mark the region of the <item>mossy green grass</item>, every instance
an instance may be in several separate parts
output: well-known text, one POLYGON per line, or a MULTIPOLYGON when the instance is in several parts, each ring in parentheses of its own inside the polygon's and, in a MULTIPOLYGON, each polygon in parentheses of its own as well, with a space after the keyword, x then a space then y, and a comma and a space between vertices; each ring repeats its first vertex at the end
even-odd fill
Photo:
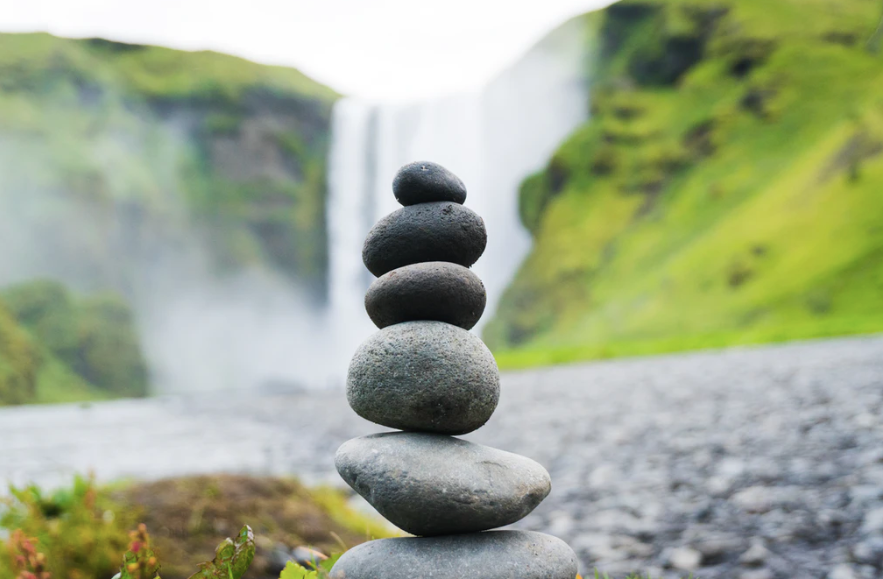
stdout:
POLYGON ((586 20, 593 31, 596 55, 592 96, 593 118, 573 134, 554 155, 546 170, 526 180, 521 193, 522 216, 537 242, 484 333, 504 369, 616 356, 654 353, 883 331, 883 110, 883 59, 866 45, 881 15, 876 3, 859 0, 705 2, 701 0, 665 2, 625 0, 586 20), (681 58, 681 66, 664 79, 647 73, 666 58, 681 58))

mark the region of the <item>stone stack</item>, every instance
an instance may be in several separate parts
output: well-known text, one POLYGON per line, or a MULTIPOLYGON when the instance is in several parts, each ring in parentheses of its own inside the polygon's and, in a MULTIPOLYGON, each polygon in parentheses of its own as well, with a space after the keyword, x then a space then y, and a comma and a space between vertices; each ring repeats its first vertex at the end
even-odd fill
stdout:
POLYGON ((357 414, 378 424, 401 430, 349 440, 337 451, 336 466, 343 479, 390 522, 417 537, 375 540, 348 551, 331 570, 332 579, 574 579, 578 571, 575 553, 558 538, 534 532, 488 530, 514 523, 529 514, 550 493, 551 481, 546 469, 527 458, 453 437, 477 430, 489 420, 499 401, 499 372, 493 356, 481 340, 469 331, 483 314, 487 296, 481 280, 468 269, 483 253, 487 240, 483 219, 463 205, 467 192, 459 178, 437 164, 425 162, 403 166, 393 182, 393 193, 404 207, 381 219, 367 235, 362 260, 377 278, 366 293, 367 314, 381 330, 361 344, 350 365, 347 384, 347 399, 357 414))

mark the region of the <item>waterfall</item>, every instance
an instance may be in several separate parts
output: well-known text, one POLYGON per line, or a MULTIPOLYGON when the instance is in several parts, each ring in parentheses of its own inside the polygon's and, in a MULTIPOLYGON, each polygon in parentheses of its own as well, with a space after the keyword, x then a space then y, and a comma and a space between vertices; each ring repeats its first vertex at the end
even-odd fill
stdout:
POLYGON ((525 177, 542 168, 565 137, 588 117, 588 88, 586 78, 586 32, 584 19, 576 18, 556 29, 480 91, 407 104, 397 104, 345 99, 336 104, 332 133, 332 149, 329 164, 329 199, 330 311, 340 332, 338 345, 349 353, 374 330, 362 305, 371 278, 360 261, 361 247, 368 230, 378 219, 400 207, 393 197, 391 183, 398 168, 412 161, 428 160, 442 164, 460 177, 468 187, 466 205, 484 218, 489 236, 487 250, 474 268, 487 287, 488 301, 484 322, 491 316, 503 292, 530 248, 530 237, 521 224, 518 214, 518 186, 525 177))

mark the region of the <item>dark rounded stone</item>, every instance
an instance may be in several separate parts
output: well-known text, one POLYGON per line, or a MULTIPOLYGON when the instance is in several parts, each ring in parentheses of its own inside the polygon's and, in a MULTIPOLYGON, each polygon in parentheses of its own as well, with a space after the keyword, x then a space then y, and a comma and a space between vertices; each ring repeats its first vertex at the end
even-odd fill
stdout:
POLYGON ((574 579, 578 571, 578 560, 572 549, 558 538, 536 532, 522 531, 491 531, 482 533, 425 538, 399 538, 375 540, 357 546, 348 551, 339 559, 330 572, 329 579, 414 579, 418 578, 451 579, 574 579))
POLYGON ((484 223, 480 216, 463 206, 450 202, 433 202, 404 207, 382 218, 369 232, 363 248, 363 261, 370 272, 379 277, 392 270, 417 263, 436 261, 451 262, 467 267, 475 263, 483 253, 487 243, 487 235, 484 223))
POLYGON ((379 434, 353 439, 343 444, 337 452, 335 463, 340 476, 382 515, 396 526, 414 535, 430 536, 476 532, 512 524, 529 514, 550 493, 551 483, 548 472, 540 465, 529 458, 444 435, 421 433, 396 432, 379 434))
POLYGON ((393 192, 397 200, 404 206, 409 206, 422 203, 442 201, 448 201, 463 204, 467 195, 465 186, 459 178, 447 169, 435 163, 423 161, 408 164, 400 169, 393 180, 393 192))
POLYGON ((370 318, 380 328, 408 321, 431 320, 448 323, 469 330, 480 320, 486 304, 486 292, 482 282, 473 272, 463 266, 446 262, 425 262, 402 267, 389 272, 374 281, 366 294, 365 305, 370 318))
POLYGON ((477 336, 456 326, 436 321, 415 321, 392 325, 372 335, 359 347, 350 364, 347 381, 347 398, 354 411, 367 420, 396 429, 456 434, 464 434, 475 430, 485 424, 496 408, 499 398, 499 372, 492 354, 477 336))

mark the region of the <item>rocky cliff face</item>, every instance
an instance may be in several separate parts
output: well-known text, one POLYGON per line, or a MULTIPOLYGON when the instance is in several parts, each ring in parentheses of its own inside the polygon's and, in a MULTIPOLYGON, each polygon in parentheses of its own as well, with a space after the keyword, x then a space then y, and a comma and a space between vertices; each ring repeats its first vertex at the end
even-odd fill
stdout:
POLYGON ((883 183, 883 114, 879 99, 883 81, 879 34, 881 6, 873 0, 717 0, 624 0, 588 17, 595 34, 587 49, 592 58, 591 120, 575 131, 551 158, 546 169, 523 182, 520 197, 521 219, 534 236, 534 246, 484 335, 505 364, 514 365, 882 330, 883 205, 877 193, 883 183))
POLYGON ((215 53, 192 53, 98 40, 71 40, 35 35, 0 35, 0 183, 4 244, 17 248, 2 257, 4 276, 54 275, 85 285, 109 285, 130 293, 143 277, 140 273, 170 259, 187 270, 197 266, 220 275, 245 267, 279 271, 320 297, 324 291, 326 263, 325 222, 325 161, 333 92, 290 69, 263 66, 215 53))
POLYGON ((73 333, 125 316, 125 340, 99 335, 100 346, 73 343, 63 352, 54 352, 51 338, 0 311, 0 360, 0 403, 144 394, 148 382, 144 357, 150 369, 150 381, 165 391, 180 391, 197 382, 201 388, 245 388, 295 370, 266 358, 266 350, 256 339, 282 311, 293 319, 278 322, 288 333, 326 295, 325 170, 332 104, 338 95, 292 69, 264 66, 208 51, 194 53, 104 41, 59 39, 45 34, 1 34, 0 47, 0 286, 43 278, 58 280, 80 296, 112 292, 125 298, 134 309, 85 307, 66 327, 73 333), (91 355, 96 369, 116 374, 102 378, 80 363, 91 355), (266 368, 258 379, 240 369, 266 368))

